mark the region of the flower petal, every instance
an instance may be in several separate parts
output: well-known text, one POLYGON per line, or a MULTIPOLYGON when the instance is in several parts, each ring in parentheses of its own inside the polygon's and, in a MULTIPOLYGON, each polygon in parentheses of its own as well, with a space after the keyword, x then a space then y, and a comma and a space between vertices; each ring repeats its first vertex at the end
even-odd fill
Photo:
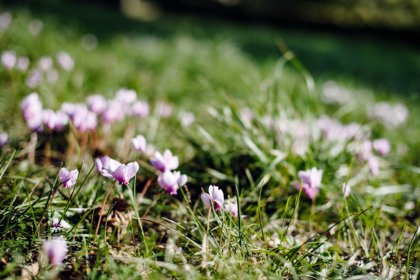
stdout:
POLYGON ((177 181, 180 186, 183 186, 187 183, 188 179, 187 175, 181 175, 179 179, 177 181))
POLYGON ((132 177, 133 178, 139 169, 139 166, 137 162, 134 162, 127 164, 126 171, 127 180, 129 181, 132 177))
POLYGON ((115 160, 111 159, 110 158, 109 167, 108 169, 112 172, 116 171, 118 167, 122 165, 121 163, 115 160))
POLYGON ((203 202, 203 203, 209 207, 211 207, 211 199, 210 195, 206 193, 202 193, 201 195, 201 199, 203 202))

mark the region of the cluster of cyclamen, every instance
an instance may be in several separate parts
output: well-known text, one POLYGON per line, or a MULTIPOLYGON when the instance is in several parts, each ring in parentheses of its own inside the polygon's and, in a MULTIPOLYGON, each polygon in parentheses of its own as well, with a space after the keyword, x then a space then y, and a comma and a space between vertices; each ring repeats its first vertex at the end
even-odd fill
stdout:
MULTIPOLYGON (((26 77, 26 85, 31 88, 37 87, 45 78, 50 84, 54 84, 58 81, 59 77, 59 71, 54 68, 54 62, 52 58, 48 56, 42 56, 38 61, 35 68, 29 71, 26 77)), ((30 65, 30 61, 28 57, 16 57, 15 51, 6 51, 2 53, 1 60, 2 64, 6 69, 10 71, 14 68, 20 72, 26 73, 30 65)), ((74 66, 74 62, 70 55, 67 52, 61 51, 57 53, 56 58, 57 63, 66 71, 71 71, 74 66)))
MULTIPOLYGON (((171 151, 167 149, 163 155, 157 151, 154 158, 153 156, 150 160, 151 164, 158 170, 162 171, 157 180, 159 185, 171 195, 176 195, 179 187, 185 185, 188 179, 186 175, 182 175, 179 171, 170 172, 178 167, 179 163, 178 157, 172 155, 171 151)), ((139 167, 137 162, 133 162, 126 165, 120 163, 106 156, 95 159, 96 168, 103 176, 116 179, 122 184, 128 184, 129 181, 135 174, 138 171, 139 167)), ((133 148, 141 152, 143 152, 146 148, 146 139, 140 135, 132 139, 132 144, 133 148)))
POLYGON ((214 207, 215 211, 225 208, 226 211, 230 212, 233 216, 237 218, 238 216, 239 211, 237 202, 235 200, 235 203, 231 203, 229 200, 227 204, 224 204, 224 195, 222 190, 217 186, 210 185, 209 188, 209 193, 202 193, 201 195, 201 199, 206 206, 210 207, 214 207))
MULTIPOLYGON (((314 199, 319 192, 322 179, 323 171, 314 167, 305 171, 298 171, 298 178, 302 181, 295 184, 295 188, 299 191, 302 183, 302 190, 309 198, 314 199)), ((372 142, 368 140, 365 140, 362 145, 362 147, 357 154, 360 161, 367 161, 369 165, 371 174, 374 176, 377 176, 379 172, 379 166, 378 159, 372 153, 372 142)), ((377 139, 373 141, 373 147, 378 154, 382 156, 386 156, 389 152, 391 147, 389 141, 386 139, 377 139)), ((343 183, 342 188, 345 198, 350 194, 351 189, 351 185, 343 183)))

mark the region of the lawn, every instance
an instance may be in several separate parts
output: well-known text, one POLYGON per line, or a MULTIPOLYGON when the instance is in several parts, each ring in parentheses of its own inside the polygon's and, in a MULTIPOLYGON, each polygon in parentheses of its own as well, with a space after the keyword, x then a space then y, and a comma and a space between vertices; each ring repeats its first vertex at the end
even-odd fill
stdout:
POLYGON ((418 97, 419 52, 405 42, 387 42, 381 38, 286 29, 209 19, 168 15, 155 22, 140 22, 99 6, 57 1, 28 1, 27 7, 5 7, 0 14, 0 214, 0 277, 6 279, 136 279, 140 278, 159 279, 417 279, 419 272, 418 262, 419 220, 420 130, 418 97))

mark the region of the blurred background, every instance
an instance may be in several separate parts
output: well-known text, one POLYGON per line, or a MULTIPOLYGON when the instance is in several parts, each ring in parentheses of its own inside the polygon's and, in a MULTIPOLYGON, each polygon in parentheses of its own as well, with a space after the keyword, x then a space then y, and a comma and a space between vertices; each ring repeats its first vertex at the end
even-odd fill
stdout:
POLYGON ((323 80, 333 79, 372 88, 380 92, 409 95, 416 94, 420 89, 420 59, 417 40, 420 28, 420 0, 297 0, 293 1, 279 0, 93 0, 45 0, 41 1, 27 0, 10 0, 0 2, 3 9, 27 9, 33 16, 50 17, 60 24, 75 26, 84 33, 93 34, 102 42, 121 32, 168 38, 182 34, 187 34, 198 39, 223 40, 228 39, 258 63, 263 65, 279 58, 282 54, 279 46, 285 46, 293 52, 314 77, 323 80))

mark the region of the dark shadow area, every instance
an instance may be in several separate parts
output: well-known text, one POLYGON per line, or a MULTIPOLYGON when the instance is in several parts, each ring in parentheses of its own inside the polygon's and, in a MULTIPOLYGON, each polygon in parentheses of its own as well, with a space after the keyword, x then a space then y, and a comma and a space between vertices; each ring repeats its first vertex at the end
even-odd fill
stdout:
POLYGON ((257 19, 221 17, 216 15, 200 13, 193 15, 187 14, 183 11, 163 14, 159 20, 152 22, 144 22, 128 18, 121 13, 116 1, 111 1, 106 5, 91 3, 52 0, 48 1, 25 1, 21 0, 5 3, 9 8, 27 8, 35 17, 40 16, 52 17, 63 26, 74 26, 82 32, 95 34, 101 42, 105 42, 117 34, 123 33, 143 36, 155 36, 159 38, 169 38, 180 35, 192 36, 197 39, 212 40, 229 39, 235 43, 258 63, 262 64, 276 60, 282 55, 276 44, 280 41, 284 42, 296 55, 315 78, 328 79, 338 79, 342 78, 387 92, 395 92, 409 94, 420 91, 420 54, 415 40, 417 36, 415 31, 399 32, 354 29, 348 30, 335 27, 327 27, 289 22, 274 22, 257 19))

